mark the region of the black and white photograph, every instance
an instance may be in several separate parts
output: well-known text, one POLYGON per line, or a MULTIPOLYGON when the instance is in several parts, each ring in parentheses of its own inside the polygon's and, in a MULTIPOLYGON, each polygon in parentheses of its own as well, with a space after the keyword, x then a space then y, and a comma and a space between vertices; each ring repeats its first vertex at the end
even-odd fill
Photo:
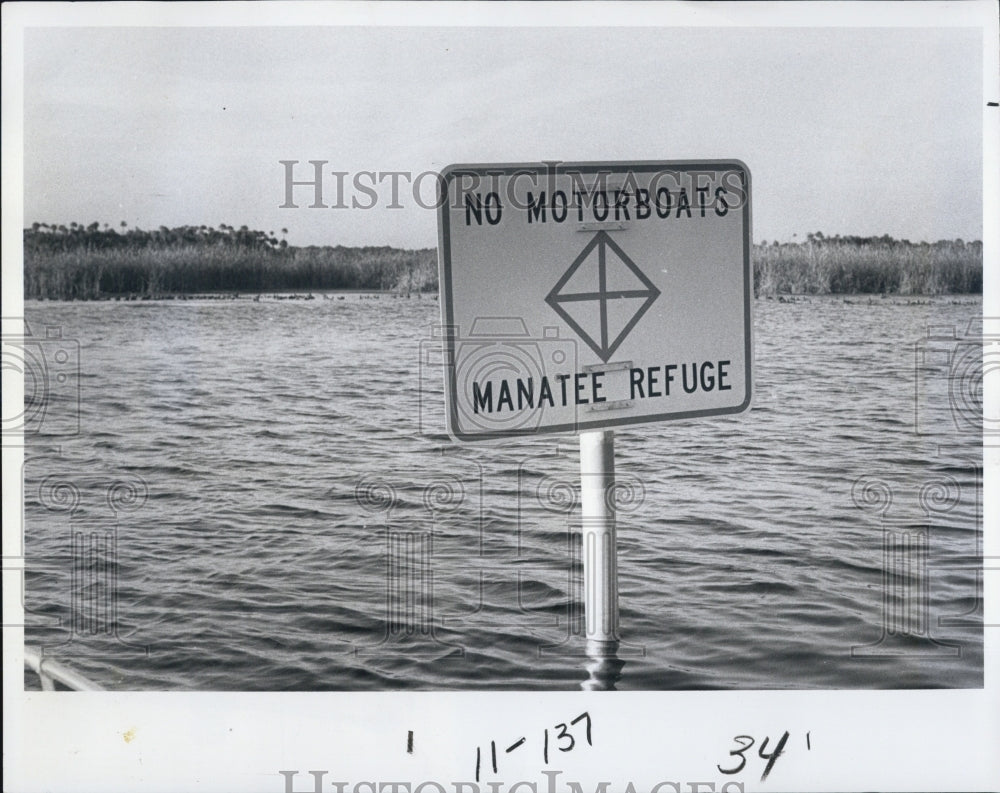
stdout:
POLYGON ((1000 200, 1000 78, 995 5, 972 3, 349 2, 4 4, 3 9, 3 490, 5 790, 532 793, 997 789, 997 467, 1000 460, 1000 200))

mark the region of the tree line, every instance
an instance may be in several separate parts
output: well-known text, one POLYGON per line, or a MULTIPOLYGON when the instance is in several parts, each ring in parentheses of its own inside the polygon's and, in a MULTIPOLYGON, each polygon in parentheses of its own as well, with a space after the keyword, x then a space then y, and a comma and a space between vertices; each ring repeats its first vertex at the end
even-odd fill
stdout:
MULTIPOLYGON (((436 249, 407 250, 390 247, 290 246, 285 239, 286 228, 277 233, 227 225, 166 227, 150 230, 94 224, 72 223, 68 226, 36 223, 24 230, 24 289, 26 299, 100 299, 125 296, 155 297, 178 294, 347 290, 422 292, 438 290, 436 249)), ((872 293, 918 295, 982 293, 982 242, 957 240, 915 243, 890 237, 827 236, 815 231, 801 241, 762 243, 753 246, 754 295, 872 293)))
POLYGON ((881 294, 928 295, 981 293, 983 261, 981 241, 941 240, 933 243, 898 240, 888 235, 864 237, 858 236, 824 236, 821 232, 809 233, 802 242, 761 244, 754 246, 754 285, 757 296, 771 296, 781 294, 881 294))
POLYGON ((324 290, 427 291, 436 289, 436 253, 433 249, 407 250, 389 247, 291 246, 273 233, 222 224, 216 228, 204 226, 161 227, 155 230, 127 229, 118 230, 98 223, 57 226, 37 223, 24 231, 24 292, 27 299, 99 299, 118 296, 157 296, 222 292, 268 292, 324 290))

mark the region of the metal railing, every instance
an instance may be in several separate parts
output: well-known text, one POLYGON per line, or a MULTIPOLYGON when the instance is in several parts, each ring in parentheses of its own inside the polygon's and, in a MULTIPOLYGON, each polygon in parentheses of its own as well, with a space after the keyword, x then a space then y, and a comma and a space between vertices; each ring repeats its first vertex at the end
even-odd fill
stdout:
POLYGON ((38 675, 43 691, 55 691, 57 683, 71 690, 80 691, 104 691, 102 687, 65 665, 51 658, 43 658, 41 652, 36 648, 25 646, 24 651, 24 666, 38 675))

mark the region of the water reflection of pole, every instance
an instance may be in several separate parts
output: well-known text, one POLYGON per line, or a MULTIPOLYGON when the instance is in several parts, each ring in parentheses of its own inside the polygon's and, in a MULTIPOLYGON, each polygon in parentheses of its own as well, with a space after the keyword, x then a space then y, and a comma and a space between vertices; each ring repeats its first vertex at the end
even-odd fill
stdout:
POLYGON ((623 663, 617 658, 619 622, 615 506, 614 434, 612 430, 585 432, 580 434, 582 537, 586 653, 591 662, 586 665, 591 677, 581 685, 585 689, 612 689, 619 678, 623 663))
POLYGON ((588 662, 585 667, 589 675, 588 679, 581 683, 581 689, 586 690, 615 690, 615 684, 620 678, 625 662, 618 657, 617 652, 619 645, 619 641, 601 641, 587 640, 586 645, 586 654, 588 658, 588 662))

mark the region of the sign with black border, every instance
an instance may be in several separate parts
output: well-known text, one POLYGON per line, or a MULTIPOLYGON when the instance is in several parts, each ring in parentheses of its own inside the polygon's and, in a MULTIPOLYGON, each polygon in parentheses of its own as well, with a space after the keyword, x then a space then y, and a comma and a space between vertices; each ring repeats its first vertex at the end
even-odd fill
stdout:
POLYGON ((584 431, 643 423, 738 413, 751 405, 753 366, 750 170, 736 160, 451 165, 441 175, 438 203, 439 251, 448 431, 459 440, 584 431))

